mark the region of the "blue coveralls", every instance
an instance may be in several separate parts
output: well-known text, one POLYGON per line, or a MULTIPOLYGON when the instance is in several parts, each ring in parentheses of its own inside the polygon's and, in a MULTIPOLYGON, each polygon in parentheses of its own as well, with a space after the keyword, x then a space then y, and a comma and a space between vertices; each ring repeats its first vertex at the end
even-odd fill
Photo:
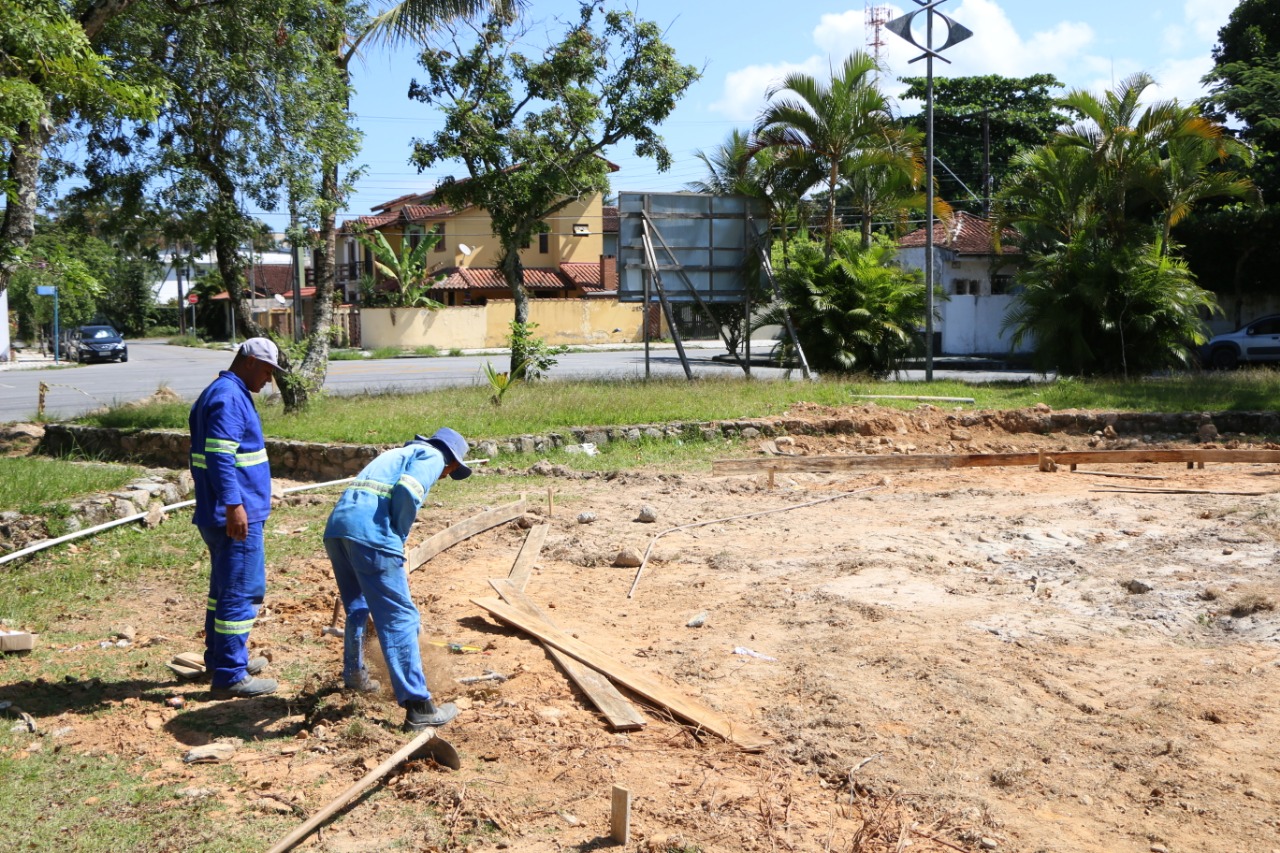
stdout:
POLYGON ((363 643, 366 620, 371 613, 397 703, 431 699, 422 669, 418 637, 421 617, 410 595, 403 548, 417 512, 447 464, 441 452, 429 444, 418 442, 384 452, 369 463, 339 498, 329 518, 323 537, 346 613, 343 671, 344 682, 357 684, 364 669, 363 643))
POLYGON ((196 505, 193 519, 210 551, 211 567, 205 625, 205 663, 214 687, 228 687, 247 677, 247 639, 265 594, 266 580, 263 526, 270 513, 271 477, 260 420, 247 387, 233 372, 223 370, 198 398, 189 415, 191 442, 190 466, 194 481, 196 505), (248 535, 242 542, 231 539, 226 532, 226 506, 243 505, 248 521, 248 535))

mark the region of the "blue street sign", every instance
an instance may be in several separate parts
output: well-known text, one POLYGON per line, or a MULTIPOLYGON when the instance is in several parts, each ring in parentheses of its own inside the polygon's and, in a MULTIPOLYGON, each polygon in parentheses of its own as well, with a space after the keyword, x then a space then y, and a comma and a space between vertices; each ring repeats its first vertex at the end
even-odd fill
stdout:
POLYGON ((37 285, 36 290, 37 295, 46 296, 55 296, 57 290, 56 286, 46 285, 37 285))

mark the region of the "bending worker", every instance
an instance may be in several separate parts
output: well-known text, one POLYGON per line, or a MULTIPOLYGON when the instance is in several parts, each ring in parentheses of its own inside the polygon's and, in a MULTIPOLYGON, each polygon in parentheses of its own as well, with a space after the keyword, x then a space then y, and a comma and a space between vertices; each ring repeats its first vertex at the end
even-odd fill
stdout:
POLYGON ((210 552, 211 568, 205 624, 205 670, 211 677, 213 699, 247 697, 273 693, 277 688, 276 680, 253 677, 266 666, 266 658, 248 659, 248 636, 265 595, 266 581, 263 529, 271 508, 271 477, 260 419, 250 395, 261 390, 281 368, 278 363, 279 351, 274 342, 262 337, 248 339, 240 345, 229 370, 222 371, 198 398, 189 415, 191 446, 190 463, 196 502, 193 518, 210 552))
POLYGON ((397 702, 406 709, 405 730, 442 726, 454 718, 458 711, 454 704, 435 705, 426 683, 419 644, 420 615, 410 596, 404 547, 413 522, 432 485, 447 476, 460 481, 472 473, 464 460, 469 445, 460 434, 446 426, 427 439, 419 435, 402 447, 385 451, 366 466, 338 500, 327 522, 324 539, 346 615, 344 642, 343 677, 345 687, 374 693, 380 685, 370 679, 362 655, 366 620, 371 614, 397 702))

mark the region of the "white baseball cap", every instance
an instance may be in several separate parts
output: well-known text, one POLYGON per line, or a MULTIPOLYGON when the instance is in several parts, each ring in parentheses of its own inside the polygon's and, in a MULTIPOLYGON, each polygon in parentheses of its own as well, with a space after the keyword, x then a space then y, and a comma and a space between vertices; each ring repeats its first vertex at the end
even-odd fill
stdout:
POLYGON ((244 341, 238 349, 238 355, 251 357, 267 364, 277 371, 284 371, 278 362, 279 352, 278 346, 268 338, 262 337, 255 337, 244 341))

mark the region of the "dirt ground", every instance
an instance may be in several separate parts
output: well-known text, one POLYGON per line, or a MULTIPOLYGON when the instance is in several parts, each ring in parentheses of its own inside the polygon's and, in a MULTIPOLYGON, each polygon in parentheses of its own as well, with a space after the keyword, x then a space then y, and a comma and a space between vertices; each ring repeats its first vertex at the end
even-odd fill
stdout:
MULTIPOLYGON (((640 732, 612 733, 534 640, 495 621, 469 599, 494 596, 485 579, 506 576, 528 530, 512 522, 441 553, 410 577, 429 639, 483 649, 455 654, 428 644, 428 676, 438 696, 459 702, 461 717, 442 731, 463 756, 456 774, 417 760, 387 780, 385 794, 361 801, 302 846, 317 851, 506 849, 533 852, 608 849, 611 786, 632 792, 632 851, 1011 851, 1073 853, 1280 851, 1280 499, 1280 472, 1271 465, 1082 465, 1082 469, 1151 479, 1007 468, 788 475, 723 477, 635 472, 605 478, 531 477, 529 522, 551 525, 527 591, 563 629, 616 660, 703 702, 773 744, 761 754, 745 754, 637 699, 650 723, 640 732), (805 503, 846 492, 857 494, 794 510, 669 533, 659 538, 631 598, 637 570, 612 565, 621 547, 643 552, 656 534, 673 527, 805 503), (454 680, 488 671, 509 679, 463 687, 454 680), (656 524, 636 521, 642 506, 656 510, 656 524), (1201 489, 1177 495, 1141 489, 1201 489)), ((339 640, 320 634, 332 615, 332 582, 318 542, 315 558, 272 565, 267 611, 252 635, 283 682, 279 696, 217 703, 198 685, 165 683, 165 694, 185 697, 182 711, 134 698, 135 712, 42 721, 44 729, 68 726, 67 745, 120 751, 159 765, 147 778, 221 801, 231 815, 282 814, 300 822, 404 743, 402 712, 387 695, 367 699, 338 692, 339 640), (226 729, 268 745, 239 751, 227 766, 183 765, 181 754, 226 729)), ((884 411, 876 435, 783 438, 778 449, 799 454, 1000 452, 1132 446, 1103 436, 1040 436, 951 429, 944 410, 884 411)), ((145 633, 175 638, 133 652, 158 659, 192 647, 204 602, 150 589, 145 633)), ((413 542, 481 510, 423 511, 413 542)))

